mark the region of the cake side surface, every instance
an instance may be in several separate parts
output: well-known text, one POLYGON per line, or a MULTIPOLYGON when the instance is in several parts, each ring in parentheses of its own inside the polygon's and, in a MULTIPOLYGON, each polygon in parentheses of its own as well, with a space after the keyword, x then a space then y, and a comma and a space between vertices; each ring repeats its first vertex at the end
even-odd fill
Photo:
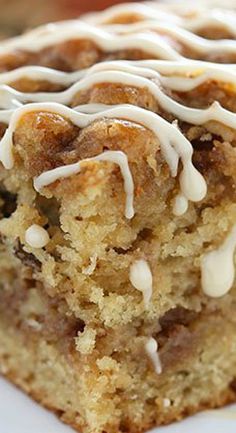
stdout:
MULTIPOLYGON (((180 324, 175 316, 175 329, 164 328, 157 336, 161 349, 161 358, 166 371, 157 379, 151 368, 148 377, 145 373, 147 360, 142 356, 142 344, 137 345, 137 339, 128 349, 139 358, 139 367, 137 371, 136 359, 124 354, 117 357, 105 355, 107 345, 106 338, 100 340, 99 356, 78 355, 73 349, 68 351, 68 340, 73 345, 73 337, 69 339, 69 333, 61 334, 56 343, 54 334, 50 335, 47 329, 46 339, 42 332, 42 322, 41 330, 34 319, 23 319, 24 325, 21 331, 11 324, 9 319, 1 313, 1 372, 7 377, 44 405, 58 413, 62 419, 80 431, 144 431, 156 425, 166 424, 202 409, 217 407, 235 400, 235 387, 231 372, 234 372, 235 358, 231 357, 229 362, 225 363, 224 353, 234 352, 235 343, 233 338, 235 323, 225 325, 225 318, 215 314, 210 317, 199 317, 187 325, 180 324), (221 333, 222 339, 219 346, 216 331, 221 333), (65 337, 67 342, 67 347, 65 347, 65 337), (199 391, 200 384, 203 391, 199 391), (180 358, 178 363, 175 358, 180 358)), ((132 337, 125 329, 122 344, 132 337)), ((119 338, 113 335, 113 340, 119 345, 119 338)), ((87 348, 92 339, 87 335, 87 348)))

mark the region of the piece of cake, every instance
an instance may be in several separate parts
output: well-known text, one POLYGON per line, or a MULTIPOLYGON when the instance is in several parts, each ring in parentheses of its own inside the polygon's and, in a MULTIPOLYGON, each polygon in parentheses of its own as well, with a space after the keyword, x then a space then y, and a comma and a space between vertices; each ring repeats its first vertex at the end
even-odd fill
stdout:
POLYGON ((198 10, 189 21, 182 10, 149 4, 108 10, 100 15, 85 17, 86 22, 74 21, 51 24, 0 44, 0 129, 1 133, 0 150, 0 372, 43 405, 53 410, 66 422, 82 433, 143 432, 152 427, 168 423, 205 408, 217 407, 236 400, 236 322, 235 315, 236 293, 234 255, 236 244, 236 126, 235 13, 221 11, 217 22, 215 10, 211 8, 204 17, 198 10), (217 40, 225 33, 232 39, 217 40), (211 30, 211 40, 204 35, 211 30), (149 11, 151 17, 139 11, 149 11))

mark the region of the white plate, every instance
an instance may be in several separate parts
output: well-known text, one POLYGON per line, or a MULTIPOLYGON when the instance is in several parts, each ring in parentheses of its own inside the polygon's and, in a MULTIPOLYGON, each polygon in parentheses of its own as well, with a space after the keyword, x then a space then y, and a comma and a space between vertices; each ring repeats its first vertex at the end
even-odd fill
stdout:
MULTIPOLYGON (((40 407, 17 389, 0 378, 0 433, 74 433, 74 431, 60 422, 53 414, 40 407)), ((208 411, 188 419, 180 423, 176 423, 169 426, 160 428, 151 432, 153 433, 236 433, 236 406, 232 406, 228 408, 215 411, 208 411)))

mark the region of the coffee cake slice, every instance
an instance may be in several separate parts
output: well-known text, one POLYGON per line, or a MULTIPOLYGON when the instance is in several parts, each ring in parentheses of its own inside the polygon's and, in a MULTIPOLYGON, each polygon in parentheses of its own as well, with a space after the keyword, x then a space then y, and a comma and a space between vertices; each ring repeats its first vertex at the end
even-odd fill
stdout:
POLYGON ((234 315, 236 295, 234 255, 236 244, 235 148, 236 134, 236 72, 233 63, 236 52, 236 40, 216 40, 226 27, 227 17, 218 25, 214 41, 185 26, 186 20, 173 8, 165 12, 165 21, 159 24, 164 10, 148 5, 155 13, 152 20, 139 20, 135 12, 124 19, 114 17, 104 22, 104 14, 99 15, 101 22, 65 22, 42 27, 1 45, 0 52, 0 162, 0 372, 80 432, 91 433, 143 432, 154 426, 168 423, 205 408, 217 407, 236 400, 236 320, 234 315), (169 28, 174 15, 177 24, 169 28), (213 57, 222 63, 208 62, 213 57))

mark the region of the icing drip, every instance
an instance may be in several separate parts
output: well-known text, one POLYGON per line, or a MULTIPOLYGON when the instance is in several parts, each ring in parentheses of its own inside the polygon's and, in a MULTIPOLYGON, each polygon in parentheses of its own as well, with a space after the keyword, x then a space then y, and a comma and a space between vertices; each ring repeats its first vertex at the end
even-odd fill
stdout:
MULTIPOLYGON (((71 120, 77 126, 84 127, 98 119, 104 118, 116 118, 127 119, 136 123, 139 123, 152 131, 159 139, 162 153, 170 169, 172 176, 175 177, 177 173, 179 158, 182 162, 183 168, 180 174, 180 186, 182 194, 189 200, 194 202, 202 200, 206 194, 207 190, 205 180, 192 164, 192 158, 193 150, 190 143, 177 128, 156 114, 138 107, 127 105, 115 106, 104 111, 100 111, 94 114, 85 114, 56 103, 43 103, 39 104, 28 104, 16 110, 11 117, 9 126, 4 135, 0 143, 0 158, 5 168, 9 169, 13 167, 14 162, 12 150, 13 144, 12 139, 14 131, 21 117, 26 113, 40 111, 57 113, 71 120)), ((66 166, 63 170, 67 171, 66 166)))
POLYGON ((136 261, 131 265, 130 270, 130 280, 132 285, 138 290, 142 292, 143 296, 144 303, 146 310, 148 307, 149 303, 152 296, 152 275, 151 270, 146 260, 141 259, 136 261))
POLYGON ((153 364, 154 367, 157 374, 161 374, 162 372, 162 367, 160 359, 158 352, 158 344, 157 342, 153 337, 149 338, 145 346, 146 351, 153 364))
POLYGON ((28 245, 33 248, 39 249, 45 247, 48 243, 50 239, 47 231, 42 227, 36 224, 33 224, 26 230, 25 235, 25 240, 28 245))
POLYGON ((36 52, 49 46, 72 40, 78 39, 82 40, 86 39, 91 41, 105 52, 112 52, 122 50, 126 50, 139 49, 149 53, 155 57, 160 57, 167 60, 179 59, 183 57, 163 39, 164 38, 156 34, 155 35, 148 32, 130 35, 117 35, 113 32, 109 32, 104 29, 93 26, 79 20, 71 20, 47 25, 38 28, 21 36, 6 41, 2 41, 0 49, 0 55, 7 54, 16 49, 26 50, 30 52, 36 52))
POLYGON ((188 201, 185 196, 181 195, 183 194, 178 194, 175 198, 174 202, 173 211, 174 215, 176 216, 180 216, 184 214, 187 211, 188 207, 188 201))
POLYGON ((226 294, 231 288, 233 284, 235 274, 234 257, 234 253, 236 246, 236 224, 232 229, 222 245, 218 249, 211 251, 203 256, 201 263, 201 273, 202 287, 205 294, 211 297, 220 297, 226 294))
MULTIPOLYGON (((224 11, 214 8, 204 7, 204 3, 201 7, 194 6, 191 14, 190 5, 185 3, 184 7, 180 8, 178 3, 170 5, 158 4, 158 9, 154 2, 144 4, 136 3, 127 3, 113 6, 102 12, 89 14, 83 17, 86 21, 97 24, 104 24, 115 19, 122 15, 133 14, 141 20, 154 20, 160 22, 166 21, 180 26, 191 31, 196 32, 203 28, 220 28, 224 29, 234 36, 236 36, 236 16, 235 11, 232 10, 228 12, 224 8, 224 11)), ((233 7, 236 5, 232 2, 229 7, 233 7)))
POLYGON ((126 204, 125 215, 127 219, 133 218, 134 214, 133 202, 134 196, 134 187, 132 175, 130 171, 128 162, 126 154, 120 151, 107 151, 103 153, 94 157, 85 159, 73 164, 55 168, 55 169, 42 173, 41 175, 34 179, 34 186, 36 191, 40 191, 44 187, 62 178, 65 178, 76 174, 80 172, 83 165, 91 162, 100 161, 111 162, 119 165, 124 181, 124 187, 126 195, 126 204))
POLYGON ((167 408, 171 406, 171 402, 170 399, 166 398, 164 398, 163 401, 163 405, 166 409, 167 408))

